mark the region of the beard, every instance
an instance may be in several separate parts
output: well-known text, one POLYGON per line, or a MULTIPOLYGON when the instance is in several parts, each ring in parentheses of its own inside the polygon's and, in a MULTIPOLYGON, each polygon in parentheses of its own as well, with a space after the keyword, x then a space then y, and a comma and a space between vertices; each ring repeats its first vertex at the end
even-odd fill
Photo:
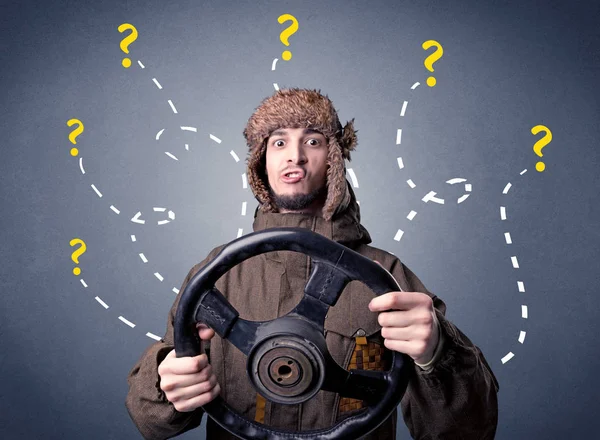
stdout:
POLYGON ((274 192, 269 184, 268 188, 271 196, 278 208, 291 211, 297 211, 308 208, 310 206, 317 200, 325 200, 327 192, 327 188, 325 185, 320 188, 314 190, 307 194, 279 195, 274 192))

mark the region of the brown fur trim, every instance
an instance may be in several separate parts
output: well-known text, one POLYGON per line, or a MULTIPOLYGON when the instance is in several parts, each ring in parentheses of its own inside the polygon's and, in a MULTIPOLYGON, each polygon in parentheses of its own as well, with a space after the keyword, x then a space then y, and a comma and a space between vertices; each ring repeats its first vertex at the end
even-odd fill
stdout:
POLYGON ((354 118, 344 126, 343 133, 339 144, 343 146, 344 159, 351 160, 350 151, 352 151, 356 148, 357 144, 357 138, 356 133, 358 132, 354 130, 353 122, 354 124, 354 118))
POLYGON ((322 211, 323 219, 330 221, 339 206, 344 202, 346 206, 349 201, 349 194, 347 194, 344 160, 342 156, 342 151, 336 140, 330 140, 328 146, 329 149, 327 161, 328 165, 327 174, 327 185, 328 191, 326 201, 322 211))

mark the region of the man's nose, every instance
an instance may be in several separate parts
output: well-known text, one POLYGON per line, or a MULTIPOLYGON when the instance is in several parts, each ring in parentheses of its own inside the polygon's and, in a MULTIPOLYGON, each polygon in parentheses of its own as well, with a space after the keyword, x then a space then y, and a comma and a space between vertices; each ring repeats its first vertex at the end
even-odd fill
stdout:
POLYGON ((292 142, 287 150, 288 154, 287 161, 294 163, 305 163, 307 159, 306 156, 303 144, 297 141, 292 142))

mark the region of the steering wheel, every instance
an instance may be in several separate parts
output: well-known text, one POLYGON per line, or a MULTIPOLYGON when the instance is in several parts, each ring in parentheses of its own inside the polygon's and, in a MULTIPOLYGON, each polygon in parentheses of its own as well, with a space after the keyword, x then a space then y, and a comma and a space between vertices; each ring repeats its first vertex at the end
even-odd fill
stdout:
POLYGON ((359 370, 345 370, 332 357, 328 350, 324 333, 324 321, 330 306, 334 306, 348 282, 355 280, 361 281, 378 295, 401 289, 391 274, 376 263, 354 251, 317 233, 301 228, 272 228, 243 236, 226 245, 217 256, 192 277, 182 294, 174 322, 174 337, 176 357, 197 356, 200 352, 200 344, 195 324, 200 321, 211 327, 220 337, 228 340, 247 356, 247 374, 254 388, 265 398, 279 404, 298 404, 308 400, 321 390, 337 392, 340 396, 363 400, 367 406, 364 410, 339 422, 330 428, 298 432, 275 429, 245 418, 229 406, 220 395, 202 407, 215 422, 231 433, 243 439, 286 440, 314 439, 329 440, 354 440, 371 432, 387 419, 400 402, 408 384, 412 370, 412 359, 407 355, 392 351, 392 367, 387 371, 359 370), (295 308, 286 315, 270 321, 250 321, 239 318, 239 313, 215 286, 216 281, 232 267, 253 256, 277 250, 290 250, 309 255, 312 263, 312 270, 302 298, 295 308))

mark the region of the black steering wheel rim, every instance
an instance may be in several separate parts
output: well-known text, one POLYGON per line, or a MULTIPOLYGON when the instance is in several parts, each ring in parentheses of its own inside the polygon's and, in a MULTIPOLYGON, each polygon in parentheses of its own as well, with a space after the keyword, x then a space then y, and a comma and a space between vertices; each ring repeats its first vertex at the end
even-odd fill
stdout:
MULTIPOLYGON (((182 293, 174 324, 175 356, 197 356, 201 352, 195 324, 199 321, 206 323, 222 338, 227 339, 248 356, 254 356, 257 347, 293 329, 303 336, 299 340, 308 340, 321 366, 314 369, 322 374, 313 382, 308 393, 294 398, 307 400, 315 394, 315 388, 337 392, 341 395, 363 399, 368 405, 364 410, 339 422, 330 428, 298 432, 277 429, 246 419, 234 410, 219 396, 201 408, 224 429, 243 439, 293 440, 310 439, 334 440, 355 439, 367 434, 384 422, 398 405, 405 391, 413 369, 411 358, 404 354, 392 351, 391 369, 387 371, 353 370, 349 372, 333 361, 327 349, 323 332, 324 318, 330 306, 334 306, 347 283, 356 280, 363 282, 377 295, 401 289, 391 274, 381 266, 360 254, 319 234, 303 228, 271 228, 241 237, 229 243, 191 279, 182 293), (217 280, 234 266, 253 256, 280 250, 296 251, 310 256, 313 268, 302 300, 289 314, 270 321, 262 322, 244 320, 215 287, 217 280)), ((253 375, 248 361, 248 375, 253 375)))

